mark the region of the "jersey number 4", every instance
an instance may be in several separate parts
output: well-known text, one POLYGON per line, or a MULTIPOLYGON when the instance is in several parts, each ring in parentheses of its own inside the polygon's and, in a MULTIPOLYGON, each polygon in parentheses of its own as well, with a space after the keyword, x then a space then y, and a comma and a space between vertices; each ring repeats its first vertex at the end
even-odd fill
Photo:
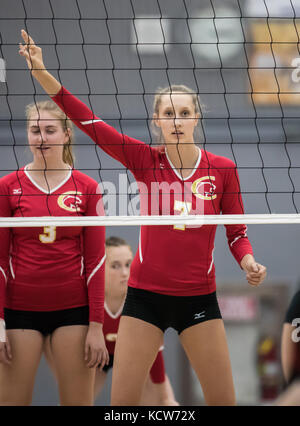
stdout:
POLYGON ((44 231, 45 232, 39 235, 39 240, 43 243, 53 243, 56 239, 56 227, 54 226, 47 226, 43 229, 44 231))

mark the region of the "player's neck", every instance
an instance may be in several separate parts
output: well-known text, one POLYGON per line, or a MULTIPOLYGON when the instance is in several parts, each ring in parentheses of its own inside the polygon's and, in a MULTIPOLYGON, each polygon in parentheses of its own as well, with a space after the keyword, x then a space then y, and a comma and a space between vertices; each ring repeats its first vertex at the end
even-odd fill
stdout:
POLYGON ((51 164, 47 164, 47 169, 44 164, 43 166, 37 162, 32 162, 26 166, 26 172, 29 173, 30 177, 35 183, 46 191, 51 190, 61 184, 67 177, 70 172, 70 166, 65 163, 60 164, 56 164, 51 167, 51 164))
POLYGON ((43 176, 47 175, 52 176, 66 175, 66 173, 70 170, 70 166, 62 161, 60 162, 54 162, 48 161, 47 161, 46 165, 44 161, 38 161, 34 160, 33 162, 27 165, 26 170, 30 172, 30 174, 37 176, 43 176))
POLYGON ((182 176, 184 178, 188 176, 192 173, 199 158, 199 149, 196 145, 192 144, 170 144, 166 146, 168 157, 172 164, 176 169, 182 176))
POLYGON ((126 295, 127 294, 123 294, 113 295, 110 293, 105 292, 105 301, 108 308, 112 314, 116 314, 121 308, 124 302, 126 295))

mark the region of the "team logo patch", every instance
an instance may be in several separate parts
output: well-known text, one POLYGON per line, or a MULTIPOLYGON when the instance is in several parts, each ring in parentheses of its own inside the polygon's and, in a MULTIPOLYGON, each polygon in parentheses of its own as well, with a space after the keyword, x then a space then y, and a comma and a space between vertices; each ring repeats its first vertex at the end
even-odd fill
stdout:
POLYGON ((107 333, 105 337, 108 342, 115 342, 117 338, 117 334, 115 333, 107 333))
POLYGON ((217 198, 217 194, 215 194, 216 187, 214 183, 213 183, 215 180, 215 176, 205 176, 200 178, 193 182, 191 188, 192 192, 195 196, 204 200, 212 200, 216 198, 217 198))
POLYGON ((69 191, 65 193, 60 195, 57 200, 58 204, 61 208, 70 212, 78 212, 81 210, 80 207, 81 203, 82 205, 82 201, 80 197, 82 194, 81 192, 73 191, 69 191))
POLYGON ((194 319, 197 320, 195 319, 200 319, 205 318, 205 311, 202 311, 202 312, 194 314, 194 319))

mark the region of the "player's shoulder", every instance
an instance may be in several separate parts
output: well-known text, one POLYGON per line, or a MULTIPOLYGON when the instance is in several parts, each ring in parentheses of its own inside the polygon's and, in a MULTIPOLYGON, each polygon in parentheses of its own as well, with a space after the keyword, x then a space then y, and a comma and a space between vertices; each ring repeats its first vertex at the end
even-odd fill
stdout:
POLYGON ((228 157, 217 155, 206 150, 202 149, 202 157, 203 161, 207 163, 209 167, 217 168, 218 169, 223 170, 230 169, 234 169, 236 168, 236 164, 230 159, 228 157))
POLYGON ((25 175, 23 166, 22 168, 16 171, 14 171, 1 177, 0 179, 0 183, 1 187, 10 187, 11 185, 18 184, 20 187, 21 182, 23 179, 25 175))
POLYGON ((81 184, 81 185, 89 187, 97 187, 99 183, 94 179, 90 176, 78 170, 74 169, 72 171, 72 178, 74 179, 75 183, 81 184))
POLYGON ((141 157, 142 155, 143 161, 143 168, 151 168, 154 163, 158 161, 161 161, 163 156, 165 156, 166 152, 165 146, 161 145, 153 144, 148 144, 143 142, 141 143, 143 148, 140 152, 141 157))
POLYGON ((285 322, 292 323, 295 318, 299 318, 300 314, 300 290, 298 290, 293 296, 290 302, 286 313, 285 322))
POLYGON ((298 307, 299 312, 300 310, 300 288, 293 296, 291 302, 291 304, 296 304, 298 307))

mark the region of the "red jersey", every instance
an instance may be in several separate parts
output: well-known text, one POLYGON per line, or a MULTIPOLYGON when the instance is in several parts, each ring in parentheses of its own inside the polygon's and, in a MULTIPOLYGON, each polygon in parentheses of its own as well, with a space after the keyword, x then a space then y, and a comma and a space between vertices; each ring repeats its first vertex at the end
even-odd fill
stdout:
MULTIPOLYGON (((93 113, 87 106, 62 87, 60 91, 53 99, 76 125, 87 134, 107 153, 120 162, 132 172, 139 185, 141 214, 169 215, 184 214, 244 214, 237 170, 235 164, 229 159, 199 149, 198 161, 189 177, 183 179, 178 173, 168 157, 165 147, 154 147, 120 133, 97 117, 93 113)), ((131 272, 129 282, 130 286, 164 294, 184 296, 207 294, 216 290, 213 254, 216 225, 194 226, 170 226, 141 226, 139 247, 131 266, 131 272)), ((252 254, 252 248, 246 233, 247 229, 245 225, 225 225, 230 250, 239 264, 246 254, 252 254)))
MULTIPOLYGON (((120 308, 116 314, 113 314, 108 307, 106 303, 104 303, 104 314, 103 333, 107 349, 110 355, 114 355, 115 347, 119 325, 124 303, 120 307, 120 308)), ((153 383, 160 383, 164 382, 165 378, 165 374, 164 359, 162 353, 163 347, 161 347, 153 364, 150 371, 150 376, 153 383)))
MULTIPOLYGON (((44 311, 60 310, 88 305, 90 309, 90 321, 103 322, 105 246, 105 229, 101 227, 65 227, 45 226, 44 228, 26 227, 0 228, 0 317, 4 318, 3 307, 19 310, 44 311)), ((67 177, 60 185, 49 192, 38 186, 26 170, 23 168, 0 179, 0 217, 23 217, 95 215, 104 214, 101 197, 97 182, 80 172, 71 169, 67 177)))
POLYGON ((105 340, 106 347, 110 355, 113 355, 115 350, 115 344, 117 336, 118 329, 122 311, 123 309, 123 303, 120 307, 120 308, 116 314, 113 314, 108 307, 106 303, 104 303, 104 314, 103 333, 105 340))

